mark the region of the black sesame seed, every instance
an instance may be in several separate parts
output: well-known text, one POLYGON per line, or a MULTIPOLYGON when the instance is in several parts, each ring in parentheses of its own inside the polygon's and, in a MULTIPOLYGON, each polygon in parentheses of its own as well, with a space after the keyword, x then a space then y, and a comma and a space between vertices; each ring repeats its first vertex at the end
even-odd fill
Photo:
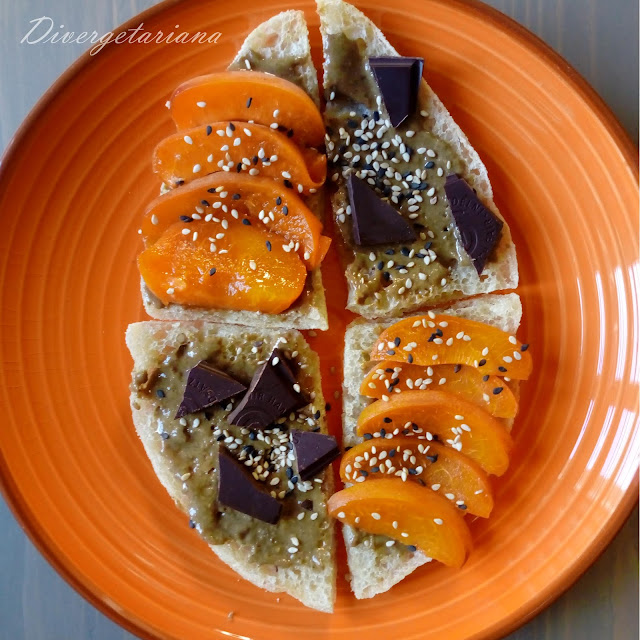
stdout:
POLYGON ((454 372, 457 373, 461 370, 461 366, 462 365, 458 364, 454 366, 454 372))
POLYGON ((507 368, 503 366, 500 366, 498 367, 499 371, 504 373, 507 372, 507 368))
POLYGON ((293 470, 291 467, 287 467, 286 471, 286 475, 288 479, 291 479, 293 476, 293 470))
POLYGON ((187 223, 193 222, 193 218, 189 216, 183 215, 181 215, 180 218, 181 221, 187 223))
POLYGON ((241 194, 240 193, 236 193, 232 195, 232 200, 237 200, 241 198, 241 194))
POLYGON ((293 185, 291 181, 287 179, 285 179, 284 182, 285 187, 292 189, 293 187, 293 185))
POLYGON ((189 528, 194 529, 196 527, 196 523, 192 520, 189 520, 188 524, 189 528))
POLYGON ((412 422, 412 427, 413 431, 417 431, 419 430, 419 426, 417 424, 413 423, 412 422))
POLYGON ((408 473, 411 475, 417 475, 418 472, 416 471, 417 470, 412 468, 408 470, 408 473))
POLYGON ((409 353, 408 356, 408 363, 411 364, 412 364, 414 360, 413 355, 409 353))
POLYGON ((425 165, 425 168, 430 169, 434 167, 435 165, 436 164, 432 161, 428 161, 425 165))
POLYGON ((401 250, 401 252, 403 256, 408 257, 410 253, 410 250, 406 247, 402 247, 401 250))
POLYGON ((503 390, 503 387, 497 387, 493 389, 493 394, 496 395, 500 394, 503 390))
POLYGON ((276 205, 279 206, 282 204, 282 199, 279 195, 276 200, 276 205))
POLYGON ((393 449, 388 452, 388 458, 393 458, 396 454, 396 449, 393 449))
POLYGON ((373 438, 373 435, 369 433, 364 434, 364 440, 369 440, 373 438))
POLYGON ((250 432, 249 434, 249 438, 251 441, 255 441, 257 437, 257 434, 254 432, 250 432))
POLYGON ((225 438, 226 437, 222 434, 216 438, 217 442, 222 442, 225 438))
POLYGON ((388 417, 384 417, 383 420, 384 423, 391 423, 392 421, 392 419, 388 417))
POLYGON ((242 163, 238 163, 236 167, 236 172, 239 173, 241 172, 243 166, 242 163))
POLYGON ((316 420, 320 419, 321 415, 321 413, 318 409, 314 415, 314 419, 316 420))
POLYGON ((377 466, 373 467, 370 470, 371 473, 378 473, 380 470, 381 469, 377 466))
POLYGON ((468 509, 467 508, 467 505, 463 504, 458 504, 460 505, 457 505, 459 509, 464 510, 468 509))
POLYGON ((162 439, 165 440, 169 439, 170 435, 168 433, 164 432, 161 435, 162 439))
POLYGON ((216 268, 214 267, 210 269, 209 274, 211 276, 213 276, 216 272, 216 268))
POLYGON ((210 204, 207 200, 203 199, 202 201, 201 199, 201 204, 206 207, 210 206, 210 204))
POLYGON ((364 470, 359 470, 361 475, 361 476, 366 477, 368 476, 368 472, 364 470))
POLYGON ((156 392, 157 397, 160 398, 164 398, 166 394, 165 393, 162 389, 157 389, 156 392))
POLYGON ((289 206, 285 205, 282 210, 282 212, 285 216, 288 215, 289 212, 288 207, 289 206))
POLYGON ((250 220, 249 220, 246 218, 245 217, 242 221, 242 225, 243 224, 247 226, 250 226, 251 224, 250 220))
POLYGON ((438 459, 438 454, 433 454, 435 455, 427 455, 426 457, 433 463, 435 463, 438 459))
POLYGON ((397 336, 394 340, 394 343, 397 348, 401 343, 401 339, 398 337, 397 336))
POLYGON ((308 499, 305 499, 304 501, 300 503, 300 505, 303 509, 308 510, 312 510, 313 508, 313 504, 312 500, 308 499))
POLYGON ((252 101, 252 97, 249 97, 246 103, 246 108, 249 108, 251 105, 252 101))
POLYGON ((521 350, 522 352, 527 351, 528 347, 529 349, 529 344, 522 344, 521 346, 521 350))
POLYGON ((382 438, 384 438, 386 434, 386 430, 383 428, 379 431, 381 439, 382 438))
POLYGON ((393 373, 394 371, 394 369, 389 367, 385 369, 385 372, 389 373, 393 373))
POLYGON ((179 186, 183 185, 185 182, 184 180, 180 179, 176 181, 176 185, 179 186))
POLYGON ((402 435, 409 435, 410 431, 409 429, 405 429, 402 431, 402 435))
POLYGON ((206 190, 210 193, 216 193, 217 191, 217 189, 215 188, 210 188, 206 190))
POLYGON ((213 130, 211 126, 209 125, 207 125, 206 130, 206 134, 207 136, 211 135, 211 134, 213 130))
POLYGON ((291 482, 294 484, 295 484, 299 481, 299 477, 298 476, 294 476, 291 478, 291 482))
POLYGON ((317 426, 312 429, 312 432, 319 432, 320 430, 320 426, 317 426))
POLYGON ((236 128, 234 124, 233 123, 229 123, 229 127, 231 131, 235 131, 236 128))
POLYGON ((270 241, 266 241, 266 246, 268 251, 271 251, 272 249, 272 245, 270 241))
POLYGON ((257 165, 259 161, 259 158, 256 154, 254 157, 253 155, 252 161, 254 165, 257 165))
POLYGON ((485 382, 488 381, 490 376, 488 375, 484 375, 482 379, 484 383, 485 382))
POLYGON ((408 545, 407 548, 410 552, 415 552, 417 551, 417 547, 413 545, 408 545))
POLYGON ((435 333, 437 337, 442 337, 443 335, 443 333, 441 329, 439 328, 437 328, 435 333))
POLYGON ((486 359, 482 358, 478 363, 478 367, 482 367, 482 366, 486 365, 487 362, 486 359))
POLYGON ((396 252, 392 249, 388 249, 390 250, 386 250, 385 253, 387 255, 392 255, 396 252))
POLYGON ((382 270, 384 266, 384 262, 383 261, 379 261, 377 265, 377 269, 381 271, 382 270))
POLYGON ((389 272, 385 271, 382 275, 384 280, 386 281, 390 281, 391 280, 391 276, 389 272))
POLYGON ((393 350, 389 350, 385 353, 387 353, 387 355, 391 356, 395 355, 395 351, 393 350))

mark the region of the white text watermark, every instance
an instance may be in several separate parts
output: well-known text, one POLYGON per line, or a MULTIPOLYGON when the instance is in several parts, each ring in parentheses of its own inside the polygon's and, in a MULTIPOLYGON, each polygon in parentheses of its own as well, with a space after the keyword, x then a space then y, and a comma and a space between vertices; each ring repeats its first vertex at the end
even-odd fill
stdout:
POLYGON ((21 44, 84 44, 89 43, 94 45, 90 50, 90 55, 95 55, 111 42, 118 44, 186 44, 190 43, 209 44, 216 44, 221 36, 220 32, 209 33, 201 31, 193 33, 179 31, 179 25, 175 25, 176 31, 171 31, 167 33, 160 31, 153 32, 145 30, 144 23, 140 23, 137 27, 128 29, 118 32, 107 32, 100 35, 97 31, 87 32, 61 31, 65 26, 60 24, 57 31, 55 27, 55 22, 50 16, 42 16, 29 22, 32 26, 26 34, 21 39, 21 44))

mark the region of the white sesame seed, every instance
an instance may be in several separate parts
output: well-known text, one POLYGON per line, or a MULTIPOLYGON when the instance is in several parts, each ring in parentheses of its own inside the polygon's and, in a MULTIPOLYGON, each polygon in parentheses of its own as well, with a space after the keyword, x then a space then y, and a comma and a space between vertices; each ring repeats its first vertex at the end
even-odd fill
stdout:
POLYGON ((169 295, 173 295, 174 293, 174 288, 171 287, 167 289, 166 292, 169 295))
POLYGON ((443 524, 443 520, 439 518, 434 518, 434 523, 438 525, 442 525, 443 524))
POLYGON ((302 392, 301 391, 301 389, 300 385, 296 383, 296 384, 293 385, 293 389, 298 393, 302 392))
POLYGON ((395 541, 393 540, 389 540, 385 543, 387 547, 392 547, 395 543, 395 541))
POLYGON ((376 512, 373 512, 372 511, 371 516, 374 520, 380 520, 381 518, 380 514, 376 512))
POLYGON ((193 173, 197 173, 201 171, 201 165, 199 164, 195 164, 193 167, 193 173))
POLYGON ((193 141, 191 137, 187 135, 185 135, 183 139, 187 144, 192 145, 193 143, 193 141))
POLYGON ((515 337, 510 335, 508 339, 511 344, 516 345, 517 343, 517 341, 515 337))
POLYGON ((257 267, 256 262, 252 260, 250 260, 249 265, 251 269, 255 271, 257 267))
POLYGON ((514 359, 510 356, 504 356, 503 359, 503 361, 507 363, 511 363, 513 360, 514 359))

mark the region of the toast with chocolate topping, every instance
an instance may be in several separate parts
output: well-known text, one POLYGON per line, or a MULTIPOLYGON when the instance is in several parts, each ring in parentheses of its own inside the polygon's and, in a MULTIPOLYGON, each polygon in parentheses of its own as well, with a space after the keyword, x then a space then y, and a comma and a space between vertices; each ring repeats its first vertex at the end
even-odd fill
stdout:
POLYGON ((400 57, 377 26, 359 10, 342 0, 317 0, 323 44, 326 139, 330 179, 338 186, 331 200, 349 287, 348 309, 368 318, 392 317, 453 299, 517 287, 518 281, 516 252, 508 226, 495 205, 486 167, 442 102, 422 77, 422 59, 400 57))
MULTIPOLYGON (((400 544, 386 545, 388 538, 363 533, 345 524, 343 530, 347 553, 351 587, 356 599, 369 598, 388 590, 418 568, 431 560, 422 551, 400 544)), ((362 411, 374 401, 360 394, 361 384, 366 374, 372 367, 370 352, 381 332, 396 320, 368 321, 359 318, 348 327, 345 336, 343 392, 343 445, 350 448, 363 440, 356 433, 358 418, 362 411)), ((434 312, 461 317, 485 323, 514 335, 521 321, 522 308, 519 296, 513 292, 505 295, 490 294, 464 301, 460 301, 445 309, 433 309, 434 312)), ((509 383, 514 394, 518 395, 518 382, 514 380, 509 383)), ((510 430, 513 420, 505 420, 505 426, 510 430)))
MULTIPOLYGON (((282 77, 301 88, 319 105, 319 95, 316 69, 312 61, 306 22, 302 11, 285 11, 262 23, 249 34, 229 68, 234 71, 250 69, 282 77)), ((141 291, 145 310, 152 318, 164 320, 205 321, 275 328, 315 329, 326 330, 328 326, 325 295, 319 266, 308 272, 302 295, 288 308, 280 313, 262 313, 258 311, 204 308, 196 306, 187 306, 175 303, 162 304, 141 278, 141 291)), ((324 214, 324 196, 321 188, 315 193, 304 197, 305 204, 321 221, 324 214)), ((163 185, 162 192, 168 192, 168 186, 163 185)))
POLYGON ((160 482, 184 514, 184 526, 194 528, 223 562, 252 583, 271 592, 283 592, 318 610, 331 613, 335 599, 336 577, 333 524, 327 515, 326 502, 333 489, 332 469, 328 464, 338 454, 337 445, 327 434, 318 358, 297 330, 279 331, 216 324, 149 321, 130 324, 125 337, 134 362, 130 399, 135 427, 160 482))

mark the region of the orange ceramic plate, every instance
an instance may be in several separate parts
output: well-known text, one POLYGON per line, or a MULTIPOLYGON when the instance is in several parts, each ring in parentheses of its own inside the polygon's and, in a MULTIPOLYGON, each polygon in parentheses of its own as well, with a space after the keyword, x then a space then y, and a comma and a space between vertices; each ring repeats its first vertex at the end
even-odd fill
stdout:
MULTIPOLYGON (((85 57, 68 71, 31 114, 5 155, 0 176, 0 404, 3 408, 0 472, 7 500, 39 549, 78 590, 117 621, 144 638, 203 640, 216 638, 350 640, 356 637, 446 638, 450 640, 496 638, 525 621, 566 588, 609 542, 637 498, 638 422, 638 253, 636 153, 607 108, 568 66, 532 35, 479 3, 445 0, 358 1, 403 55, 426 57, 426 76, 487 163, 499 207, 508 219, 518 247, 525 317, 522 333, 533 346, 535 372, 525 386, 515 430, 516 451, 508 473, 498 484, 492 518, 471 523, 475 550, 462 570, 426 566, 375 600, 357 601, 350 595, 341 566, 336 613, 331 617, 305 609, 288 597, 261 592, 224 567, 194 533, 155 478, 131 422, 127 393, 131 362, 123 341, 126 324, 143 318, 135 256, 140 247, 136 231, 144 207, 159 190, 151 168, 153 146, 173 130, 164 102, 179 83, 190 77, 224 69, 251 28, 283 8, 305 7, 314 48, 319 52, 318 20, 310 0, 293 3, 222 0, 192 0, 159 5, 129 24, 167 33, 177 23, 186 31, 222 32, 219 45, 110 45, 93 58, 85 57)), ((335 254, 323 266, 331 305, 331 332, 310 340, 323 355, 325 393, 332 404, 333 430, 339 431, 339 375, 331 376, 329 366, 340 368, 345 293, 335 254)))

